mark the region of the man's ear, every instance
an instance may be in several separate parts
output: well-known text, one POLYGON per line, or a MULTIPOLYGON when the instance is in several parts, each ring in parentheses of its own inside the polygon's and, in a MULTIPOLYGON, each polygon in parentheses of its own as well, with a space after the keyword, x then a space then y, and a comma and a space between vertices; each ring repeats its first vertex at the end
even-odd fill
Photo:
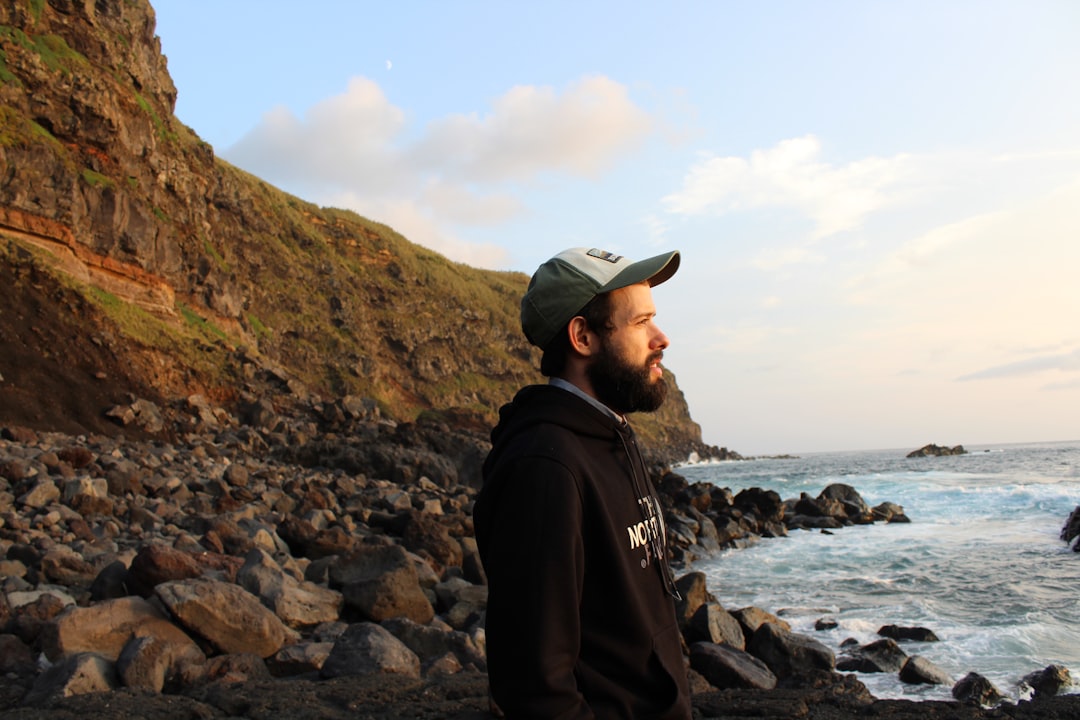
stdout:
POLYGON ((598 339, 595 333, 591 331, 584 317, 580 316, 576 316, 569 321, 568 330, 570 345, 575 352, 584 357, 589 357, 596 352, 598 345, 598 339))

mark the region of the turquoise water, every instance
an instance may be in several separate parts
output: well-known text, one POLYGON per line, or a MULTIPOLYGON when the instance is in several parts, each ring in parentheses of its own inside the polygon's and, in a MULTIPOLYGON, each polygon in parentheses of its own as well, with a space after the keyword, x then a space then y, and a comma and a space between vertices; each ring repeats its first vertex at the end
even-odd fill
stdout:
MULTIPOLYGON (((826 534, 816 531, 794 531, 788 538, 765 539, 746 549, 727 551, 691 566, 707 574, 711 592, 728 609, 754 605, 782 614, 796 632, 812 636, 840 655, 840 642, 853 637, 862 644, 879 639, 875 631, 884 624, 928 626, 942 641, 937 643, 901 643, 907 655, 923 655, 958 680, 972 670, 990 679, 1002 693, 1017 698, 1022 676, 1051 664, 1065 665, 1080 684, 1080 553, 1073 552, 1058 536, 1071 511, 1080 504, 1080 442, 967 447, 969 455, 907 460, 905 450, 816 454, 800 458, 690 465, 678 469, 691 482, 705 481, 737 491, 752 486, 775 490, 785 499, 819 492, 836 481, 853 486, 871 506, 888 500, 903 506, 912 523, 849 527, 826 534), (837 630, 815 632, 814 622, 825 617, 837 620, 837 630)), ((906 686, 893 674, 859 674, 874 695, 881 698, 950 699, 950 687, 906 686)))

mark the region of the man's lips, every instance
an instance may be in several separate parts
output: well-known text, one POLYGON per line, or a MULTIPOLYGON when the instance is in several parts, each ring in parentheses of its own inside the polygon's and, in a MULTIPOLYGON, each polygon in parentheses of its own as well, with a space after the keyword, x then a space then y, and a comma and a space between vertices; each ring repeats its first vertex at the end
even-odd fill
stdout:
POLYGON ((649 359, 648 367, 651 375, 662 376, 663 371, 660 365, 662 358, 662 353, 657 353, 649 359))

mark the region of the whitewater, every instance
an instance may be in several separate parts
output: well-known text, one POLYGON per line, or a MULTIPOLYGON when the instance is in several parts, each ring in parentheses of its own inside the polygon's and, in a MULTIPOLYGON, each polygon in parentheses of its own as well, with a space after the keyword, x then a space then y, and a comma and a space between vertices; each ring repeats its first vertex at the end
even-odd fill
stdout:
MULTIPOLYGON (((1069 514, 1080 504, 1080 441, 967 447, 966 455, 907 459, 907 449, 813 454, 797 458, 699 463, 677 468, 690 483, 705 481, 736 491, 754 486, 777 491, 783 499, 818 495, 828 484, 843 483, 854 487, 871 507, 887 500, 902 505, 911 522, 848 527, 831 531, 792 531, 787 538, 762 539, 747 548, 729 550, 698 561, 686 569, 705 572, 711 593, 728 610, 754 605, 778 614, 798 633, 818 639, 840 657, 842 641, 852 638, 863 644, 881 639, 876 630, 887 624, 930 628, 941 642, 900 642, 905 653, 927 658, 958 680, 973 671, 987 677, 1006 697, 1025 698, 1020 679, 1053 663, 1069 668, 1075 684, 1068 692, 1080 692, 1080 555, 1059 538, 1069 514), (837 621, 835 630, 816 631, 815 625, 820 618, 837 621)), ((906 685, 894 674, 857 674, 878 698, 951 699, 951 686, 906 685)))

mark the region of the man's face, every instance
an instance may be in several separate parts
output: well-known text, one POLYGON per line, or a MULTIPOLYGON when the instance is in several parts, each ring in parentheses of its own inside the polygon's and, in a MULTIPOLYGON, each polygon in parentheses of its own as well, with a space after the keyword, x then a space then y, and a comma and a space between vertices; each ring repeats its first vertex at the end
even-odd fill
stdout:
POLYGON ((646 282, 612 291, 611 331, 607 333, 598 333, 601 338, 601 348, 587 368, 588 377, 599 400, 621 414, 640 411, 650 412, 658 409, 666 398, 667 388, 660 365, 664 350, 669 344, 669 340, 654 322, 656 310, 652 300, 651 289, 646 282))

